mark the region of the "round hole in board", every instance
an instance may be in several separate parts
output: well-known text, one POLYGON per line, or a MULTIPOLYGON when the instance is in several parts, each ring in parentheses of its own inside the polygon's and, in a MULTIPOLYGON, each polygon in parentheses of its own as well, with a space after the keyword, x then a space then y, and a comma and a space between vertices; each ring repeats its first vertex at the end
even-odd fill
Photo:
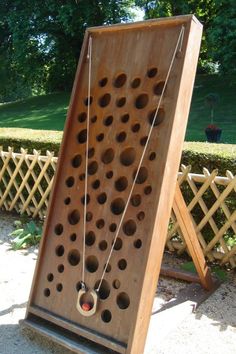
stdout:
POLYGON ((114 158, 115 153, 114 150, 115 149, 109 148, 105 150, 102 155, 101 159, 104 164, 108 164, 111 163, 114 158))
POLYGON ((119 280, 117 279, 116 278, 113 282, 113 284, 112 284, 114 289, 119 289, 121 284, 119 280))
POLYGON ((138 109, 142 109, 146 107, 148 103, 149 99, 148 95, 143 93, 144 94, 141 94, 136 98, 135 103, 135 107, 138 109))
POLYGON ((107 323, 111 322, 112 318, 112 313, 108 310, 104 310, 101 314, 101 318, 103 322, 107 323))
MULTIPOLYGON (((109 297, 110 293, 110 286, 108 282, 104 279, 103 279, 101 283, 100 290, 99 288, 98 294, 100 299, 103 300, 107 299, 109 297)), ((95 289, 97 289, 100 283, 100 280, 98 280, 95 284, 95 289)))
POLYGON ((60 292, 63 290, 63 285, 60 283, 59 282, 56 286, 57 291, 60 292))
POLYGON ((80 254, 78 250, 76 249, 71 250, 68 254, 68 257, 67 258, 70 265, 75 266, 79 264, 80 260, 80 254))
POLYGON ((95 189, 95 190, 99 188, 100 186, 100 180, 96 179, 92 184, 93 189, 95 189))
POLYGON ((74 184, 75 180, 73 176, 69 176, 66 180, 66 184, 68 188, 71 188, 74 184))
POLYGON ((131 87, 134 89, 140 86, 141 82, 141 79, 137 77, 136 79, 135 77, 131 83, 131 87))
POLYGON ((153 68, 149 68, 147 72, 147 76, 150 78, 152 78, 156 76, 158 71, 159 70, 155 67, 151 67, 153 68))
POLYGON ((149 185, 144 188, 144 193, 147 195, 151 194, 152 191, 152 187, 149 185))
POLYGON ((103 240, 99 243, 99 248, 101 251, 105 251, 106 250, 108 245, 107 246, 107 241, 103 240))
POLYGON ((88 153, 88 158, 92 158, 93 157, 95 153, 95 149, 92 147, 93 148, 89 148, 88 153))
POLYGON ((83 172, 79 177, 80 181, 86 180, 85 179, 85 174, 83 172))
POLYGON ((97 135, 96 140, 99 142, 103 141, 104 137, 104 133, 101 133, 97 135))
POLYGON ((88 173, 89 175, 93 175, 97 172, 98 168, 98 164, 97 161, 93 161, 89 163, 88 168, 88 173))
POLYGON ((140 211, 137 215, 137 219, 140 221, 142 221, 145 217, 145 213, 142 211, 140 211))
POLYGON ((80 154, 76 154, 78 155, 75 155, 71 161, 71 163, 72 167, 76 168, 80 167, 80 166, 82 162, 82 158, 80 154))
POLYGON ((126 83, 127 77, 125 73, 120 73, 122 74, 118 74, 115 79, 114 81, 114 85, 116 88, 120 88, 126 83))
POLYGON ((85 122, 87 117, 87 114, 84 112, 83 112, 79 114, 78 117, 78 121, 81 123, 85 122))
POLYGON ((107 272, 108 274, 111 270, 111 266, 109 263, 107 266, 105 264, 104 270, 106 266, 106 274, 107 272))
POLYGON ((65 265, 62 264, 58 265, 57 269, 59 273, 63 273, 64 271, 64 266, 65 265))
POLYGON ((165 112, 163 108, 159 108, 157 115, 156 114, 156 111, 156 110, 151 111, 148 116, 149 117, 149 121, 150 125, 152 125, 154 118, 155 118, 155 123, 154 121, 154 126, 159 126, 157 125, 161 124, 165 117, 165 112), (156 116, 156 119, 155 116, 155 114, 156 116))
POLYGON ((118 262, 118 268, 121 270, 125 270, 127 266, 127 261, 124 259, 120 259, 118 262))
POLYGON ((108 81, 108 79, 109 78, 105 77, 100 80, 99 81, 99 86, 101 87, 105 87, 108 81))
POLYGON ((59 224, 56 225, 54 229, 55 234, 57 235, 61 235, 63 232, 63 225, 59 223, 59 224))
POLYGON ((135 221, 131 219, 129 220, 128 220, 124 223, 123 228, 124 233, 128 236, 133 236, 135 234, 136 230, 137 227, 135 221))
POLYGON ((129 166, 135 161, 136 153, 134 148, 130 147, 127 148, 121 152, 120 158, 120 162, 125 166, 129 166))
POLYGON ((55 250, 56 254, 58 257, 62 257, 64 253, 64 246, 62 245, 58 245, 55 250))
POLYGON ((140 139, 140 144, 141 146, 145 146, 146 143, 148 138, 149 137, 145 136, 140 139))
POLYGON ((111 100, 111 95, 108 93, 104 94, 104 95, 100 97, 99 101, 99 105, 104 108, 104 107, 108 106, 111 100))
POLYGON ((99 204, 104 204, 106 202, 107 198, 106 192, 105 194, 104 192, 102 193, 97 196, 97 200, 99 204))
MULTIPOLYGON (((136 184, 141 184, 145 182, 147 180, 148 176, 148 171, 146 167, 142 166, 139 170, 136 180, 136 184)), ((137 171, 135 171, 134 175, 133 173, 133 177, 134 179, 137 173, 137 171)))
POLYGON ((160 81, 160 82, 155 85, 154 84, 153 91, 155 95, 161 95, 163 91, 165 84, 165 82, 164 81, 160 81))
POLYGON ((117 98, 116 102, 116 106, 120 108, 124 106, 126 102, 126 97, 119 97, 121 98, 117 98))
POLYGON ((96 123, 97 120, 97 116, 96 115, 92 117, 91 116, 91 120, 90 118, 92 124, 96 123))
POLYGON ((141 124, 137 123, 133 125, 132 126, 131 130, 132 128, 132 132, 136 133, 137 132, 140 130, 140 125, 141 124))
POLYGON ((124 210, 125 206, 125 203, 123 199, 121 198, 117 198, 113 200, 111 204, 111 209, 112 213, 116 215, 120 215, 124 210))
POLYGON ((121 239, 122 238, 117 238, 114 245, 114 250, 119 251, 122 247, 123 243, 121 239))
POLYGON ((97 257, 93 255, 87 257, 85 262, 86 268, 88 272, 92 273, 96 272, 99 266, 99 263, 97 257))
POLYGON ((131 199, 131 203, 134 207, 138 207, 141 203, 141 195, 137 194, 136 194, 132 196, 131 199))
POLYGON ((74 233, 70 235, 70 239, 72 242, 76 241, 77 237, 78 236, 74 233))
POLYGON ((135 240, 133 244, 135 245, 133 246, 137 249, 140 249, 142 246, 142 241, 140 239, 136 239, 138 240, 135 240))
POLYGON ((90 97, 86 97, 84 100, 85 107, 86 106, 91 105, 93 101, 93 97, 91 95, 90 97))
POLYGON ((116 135, 116 138, 117 142, 121 142, 120 143, 124 141, 125 141, 127 135, 125 131, 123 131, 119 133, 116 135))
POLYGON ((109 171, 106 173, 106 177, 109 179, 111 179, 113 176, 113 171, 109 171))
POLYGON ((155 152, 151 152, 149 156, 149 160, 151 161, 155 160, 156 156, 156 153, 155 152))
POLYGON ((92 231, 90 231, 86 233, 85 242, 87 246, 91 246, 95 243, 96 237, 94 232, 92 231))
POLYGON ((48 288, 44 289, 44 295, 45 297, 49 297, 50 295, 50 290, 51 289, 48 288))
POLYGON ((96 226, 98 229, 102 229, 105 225, 105 223, 104 219, 100 219, 96 221, 96 226))
POLYGON ((124 292, 123 292, 118 295, 116 300, 117 302, 118 307, 123 310, 128 308, 130 304, 130 300, 128 294, 124 292))
MULTIPOLYGON (((88 193, 86 196, 86 205, 88 205, 90 201, 90 197, 88 193)), ((81 201, 81 202, 84 206, 85 202, 85 196, 82 196, 81 201)))
POLYGON ((79 223, 80 219, 80 215, 79 211, 75 209, 76 210, 74 210, 68 214, 68 220, 71 225, 77 225, 75 224, 79 223))
POLYGON ((113 116, 110 115, 104 119, 104 125, 106 126, 110 126, 113 122, 113 116))
POLYGON ((127 187, 128 185, 128 181, 126 177, 124 176, 120 177, 115 181, 115 186, 116 190, 122 192, 120 191, 124 191, 127 187))
POLYGON ((86 214, 86 221, 89 222, 92 220, 93 216, 92 212, 89 212, 89 210, 86 214))
POLYGON ((122 115, 121 118, 121 122, 123 123, 127 123, 128 122, 130 117, 129 118, 129 114, 125 113, 127 114, 122 115))
POLYGON ((87 140, 87 129, 84 129, 82 130, 78 133, 77 138, 79 144, 84 144, 87 140))
POLYGON ((51 273, 50 272, 47 276, 47 280, 50 282, 52 282, 54 278, 54 275, 51 273))
POLYGON ((71 199, 72 198, 68 197, 64 199, 64 203, 65 205, 69 205, 71 203, 71 199))
POLYGON ((115 232, 117 228, 117 225, 115 223, 111 223, 113 224, 110 224, 109 229, 111 232, 115 232))

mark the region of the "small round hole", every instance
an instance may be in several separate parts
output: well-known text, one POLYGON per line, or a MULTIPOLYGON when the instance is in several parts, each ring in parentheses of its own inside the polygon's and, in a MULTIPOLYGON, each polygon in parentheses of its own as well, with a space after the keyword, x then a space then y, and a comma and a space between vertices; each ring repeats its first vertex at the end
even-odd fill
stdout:
POLYGON ((54 278, 54 275, 51 273, 50 272, 47 276, 47 280, 50 282, 52 282, 54 278))
POLYGON ((113 116, 109 115, 111 116, 106 117, 104 120, 104 125, 106 126, 110 126, 112 124, 113 120, 113 116))
POLYGON ((140 249, 142 246, 142 241, 139 239, 138 239, 134 241, 134 246, 135 248, 140 249))
POLYGON ((136 78, 132 80, 134 81, 131 82, 131 87, 135 89, 135 88, 139 87, 141 82, 140 78, 136 78))
POLYGON ((104 204, 106 202, 107 198, 107 197, 106 193, 102 193, 98 195, 97 200, 99 204, 104 204))
POLYGON ((71 188, 74 184, 75 180, 74 177, 71 176, 66 179, 66 183, 67 187, 71 188))
POLYGON ((113 149, 111 148, 107 148, 109 149, 106 149, 102 155, 101 159, 104 164, 108 164, 111 163, 114 158, 115 153, 113 149))
MULTIPOLYGON (((90 197, 87 193, 86 198, 86 205, 88 205, 90 201, 90 197)), ((81 199, 81 202, 84 206, 85 202, 85 197, 84 195, 81 199)))
POLYGON ((148 138, 146 135, 144 138, 143 136, 140 140, 140 144, 141 146, 145 146, 146 143, 148 138))
POLYGON ((119 308, 123 310, 128 308, 130 304, 130 300, 128 294, 124 292, 120 293, 117 297, 117 304, 119 308))
POLYGON ((72 225, 76 225, 80 220, 80 214, 78 210, 73 210, 70 214, 69 212, 68 219, 69 223, 72 225))
POLYGON ((65 265, 62 264, 58 265, 57 269, 59 273, 63 273, 64 271, 64 266, 65 265))
POLYGON ((58 292, 61 292, 63 289, 63 285, 60 283, 56 285, 56 288, 58 292))
POLYGON ((103 268, 107 267, 106 268, 106 273, 109 273, 111 270, 111 265, 109 263, 108 265, 103 268))
POLYGON ((104 240, 99 243, 99 248, 101 251, 105 251, 107 249, 107 245, 108 246, 106 241, 104 240))
POLYGON ((108 310, 104 310, 101 314, 101 318, 103 322, 108 323, 111 321, 112 317, 112 315, 110 311, 108 310))
POLYGON ((97 172, 98 168, 98 163, 95 161, 91 161, 93 162, 89 163, 88 168, 88 173, 89 175, 93 175, 97 172))
POLYGON ((91 116, 91 120, 90 118, 92 124, 96 123, 97 120, 97 116, 96 115, 92 117, 91 116))
POLYGON ((81 123, 85 121, 86 121, 87 115, 85 112, 83 112, 79 114, 78 117, 78 121, 81 123))
POLYGON ((124 232, 127 236, 131 236, 135 234, 136 230, 137 226, 136 228, 136 223, 131 219, 127 221, 126 221, 123 226, 123 230, 124 232))
POLYGON ((118 264, 118 268, 121 270, 125 270, 127 266, 127 261, 124 259, 120 259, 122 260, 119 260, 118 264))
POLYGON ((149 160, 152 161, 156 158, 156 153, 155 152, 151 152, 149 156, 149 160))
POLYGON ((95 153, 95 149, 93 148, 89 148, 88 153, 88 158, 92 158, 93 157, 95 153))
POLYGON ((127 123, 129 120, 129 114, 125 114, 121 116, 121 122, 123 123, 127 123))
POLYGON ((94 256, 88 256, 86 260, 86 268, 88 271, 88 272, 92 273, 96 272, 99 266, 99 264, 98 259, 94 256))
POLYGON ((81 163, 82 163, 82 159, 81 155, 77 154, 78 155, 75 155, 71 162, 72 166, 72 167, 76 168, 80 167, 81 163))
POLYGON ((78 250, 74 249, 70 251, 68 255, 68 258, 67 258, 70 265, 75 266, 79 264, 80 260, 80 254, 78 250))
POLYGON ((117 99, 116 102, 116 106, 119 107, 123 107, 124 106, 126 102, 126 98, 125 97, 121 97, 117 99))
POLYGON ((100 182, 97 178, 97 180, 95 180, 92 184, 93 189, 95 189, 95 190, 99 188, 100 186, 100 182))
POLYGON ((114 81, 114 85, 117 89, 118 88, 122 87, 125 83, 127 79, 127 78, 126 74, 122 73, 123 74, 119 74, 115 79, 114 81))
POLYGON ((111 225, 110 223, 109 229, 111 232, 115 232, 117 227, 118 226, 114 223, 112 223, 111 225))
POLYGON ((78 142, 81 144, 85 143, 87 140, 87 129, 84 129, 78 133, 77 138, 78 142))
MULTIPOLYGON (((147 180, 148 176, 148 171, 146 167, 141 167, 138 174, 136 181, 137 184, 141 184, 145 182, 147 180)), ((133 176, 135 178, 137 172, 136 170, 133 176)))
POLYGON ((71 199, 72 198, 69 197, 65 198, 64 203, 65 205, 69 205, 71 203, 71 199))
POLYGON ((49 297, 50 295, 50 289, 46 288, 45 290, 44 288, 44 295, 45 297, 49 297))
POLYGON ((118 178, 115 183, 115 187, 117 191, 121 191, 120 192, 125 190, 126 189, 128 185, 128 181, 126 177, 122 176, 123 177, 118 178))
POLYGON ((102 229, 105 225, 105 223, 104 219, 100 219, 96 221, 96 225, 98 229, 102 229))
POLYGON ((115 242, 114 249, 114 250, 119 251, 122 247, 123 243, 121 239, 119 238, 117 238, 115 242))
POLYGON ((70 235, 70 239, 72 242, 76 241, 77 236, 76 235, 75 233, 74 233, 70 235))
POLYGON ((64 248, 63 245, 58 245, 60 246, 57 246, 55 251, 57 256, 59 257, 63 256, 64 252, 64 248))
POLYGON ((135 207, 139 206, 141 203, 141 195, 137 194, 135 196, 134 194, 131 198, 131 204, 135 207))
POLYGON ((116 137, 117 142, 123 142, 126 138, 126 132, 122 131, 123 132, 118 133, 116 137))
POLYGON ((150 68, 147 72, 147 76, 150 78, 151 78, 155 77, 158 71, 156 67, 152 67, 154 68, 150 68))
POLYGON ((140 125, 141 124, 137 123, 133 125, 132 128, 131 128, 134 133, 138 132, 140 129, 140 125))
POLYGON ((153 91, 155 95, 161 95, 163 91, 165 84, 165 83, 166 82, 162 81, 158 83, 153 87, 153 91))
POLYGON ((105 107, 109 105, 111 99, 111 95, 107 93, 103 95, 99 100, 99 104, 101 107, 105 107))
POLYGON ((124 210, 125 206, 125 204, 124 200, 120 198, 116 198, 116 199, 112 201, 111 206, 111 210, 113 214, 117 215, 121 214, 124 210))
POLYGON ((155 120, 154 125, 155 126, 159 126, 157 125, 161 124, 165 117, 165 114, 164 109, 160 108, 158 111, 157 116, 156 114, 156 109, 155 111, 154 109, 151 113, 150 111, 148 118, 149 116, 149 121, 150 125, 152 125, 154 118, 155 120), (156 118, 155 119, 155 115, 156 115, 156 118))
POLYGON ((95 235, 93 231, 89 231, 86 235, 85 242, 87 246, 92 246, 94 244, 96 239, 95 235))
POLYGON ((93 216, 92 212, 87 212, 86 215, 86 221, 89 222, 92 220, 93 216))
POLYGON ((149 184, 149 186, 146 186, 144 189, 144 193, 147 195, 151 194, 152 190, 152 188, 149 184))
POLYGON ((57 224, 54 229, 56 235, 61 235, 63 232, 63 225, 61 224, 57 224))
POLYGON ((106 85, 108 81, 109 80, 105 77, 103 78, 99 81, 99 86, 102 87, 106 86, 106 85))
POLYGON ((109 179, 111 179, 113 176, 113 171, 109 171, 106 173, 106 177, 109 179))
POLYGON ((142 211, 140 211, 137 215, 137 219, 140 221, 142 221, 145 217, 145 213, 142 211))
POLYGON ((136 98, 135 105, 137 109, 143 109, 148 103, 149 98, 147 94, 142 94, 140 95, 136 98))
POLYGON ((79 176, 79 180, 81 181, 85 180, 85 174, 84 173, 79 176))
POLYGON ((87 97, 84 101, 85 106, 91 105, 93 101, 93 97, 91 96, 89 97, 87 97))
POLYGON ((112 284, 114 289, 119 289, 121 284, 119 280, 117 279, 116 278, 113 282, 113 284, 112 284))
POLYGON ((96 140, 99 142, 103 141, 104 137, 104 134, 103 133, 99 133, 101 134, 97 135, 96 140))
POLYGON ((131 147, 130 147, 128 148, 127 148, 121 153, 120 158, 121 163, 125 166, 129 166, 134 162, 136 155, 135 149, 131 147))

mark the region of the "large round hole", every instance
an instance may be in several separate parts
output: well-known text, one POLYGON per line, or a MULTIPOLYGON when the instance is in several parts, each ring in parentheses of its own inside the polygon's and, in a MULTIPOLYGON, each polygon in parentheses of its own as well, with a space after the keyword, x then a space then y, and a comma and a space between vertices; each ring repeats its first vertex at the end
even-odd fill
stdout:
POLYGON ((149 68, 147 72, 147 76, 150 78, 151 78, 155 77, 158 71, 156 67, 151 67, 153 68, 149 68))
POLYGON ((123 107, 124 106, 126 102, 126 98, 125 97, 121 97, 117 99, 116 102, 116 106, 119 107, 123 107))
POLYGON ((66 179, 66 183, 67 187, 71 188, 74 184, 75 180, 73 176, 71 176, 66 179))
POLYGON ((104 94, 99 100, 99 105, 102 107, 107 107, 105 106, 109 105, 111 99, 111 95, 108 93, 104 94))
POLYGON ((165 117, 165 113, 163 108, 160 108, 158 111, 157 115, 156 115, 156 110, 152 110, 154 111, 150 112, 148 118, 149 116, 149 121, 150 125, 152 125, 154 118, 155 120, 154 125, 155 126, 159 125, 163 121, 165 117), (155 114, 156 116, 156 118, 155 118, 155 114))
MULTIPOLYGON (((139 171, 138 175, 136 179, 136 183, 138 184, 142 184, 143 183, 147 180, 148 176, 148 171, 146 167, 141 167, 139 171)), ((136 170, 133 176, 135 178, 137 172, 136 170)))
POLYGON ((115 186, 116 190, 122 192, 120 191, 124 191, 127 187, 128 185, 128 181, 126 177, 123 176, 119 178, 115 181, 115 186))
POLYGON ((97 200, 99 204, 104 204, 106 202, 107 198, 107 197, 106 193, 102 193, 98 195, 97 200))
POLYGON ((138 239, 134 241, 134 246, 136 249, 140 249, 142 246, 142 241, 139 239, 138 239))
POLYGON ((87 271, 91 273, 92 273, 96 272, 99 266, 99 264, 98 259, 94 256, 88 256, 86 259, 86 263, 85 261, 87 271))
POLYGON ((135 89, 136 88, 140 86, 141 80, 140 78, 136 78, 132 80, 134 81, 131 82, 131 87, 135 89))
POLYGON ((69 223, 72 225, 73 225, 77 224, 80 220, 80 214, 78 210, 73 210, 70 214, 69 212, 68 219, 69 223))
POLYGON ((78 121, 81 123, 85 121, 87 117, 87 114, 84 112, 83 112, 79 114, 78 117, 78 121))
POLYGON ((132 196, 131 199, 131 204, 135 207, 139 206, 141 203, 141 195, 137 194, 136 194, 132 196))
POLYGON ((131 236, 135 234, 136 230, 136 224, 134 220, 130 219, 131 220, 126 221, 123 226, 123 230, 124 232, 127 236, 131 236))
POLYGON ((104 310, 101 314, 101 318, 103 322, 108 323, 112 320, 112 315, 110 311, 108 310, 104 310))
MULTIPOLYGON (((88 205, 90 201, 90 197, 88 193, 86 196, 86 205, 88 205)), ((84 206, 85 204, 85 197, 84 195, 81 199, 81 202, 84 206)))
POLYGON ((119 289, 121 284, 119 280, 117 279, 116 278, 113 282, 113 284, 112 284, 114 289, 119 289))
POLYGON ((92 246, 95 242, 96 238, 94 233, 93 231, 89 231, 86 235, 85 240, 85 242, 87 246, 92 246))
POLYGON ((129 120, 129 114, 125 114, 121 116, 121 122, 123 123, 127 123, 129 120))
MULTIPOLYGON (((108 298, 110 294, 110 288, 109 283, 105 280, 103 279, 101 283, 101 285, 98 293, 100 298, 100 299, 104 300, 108 298)), ((100 283, 100 280, 95 283, 95 289, 97 289, 100 283)))
POLYGON ((114 245, 114 249, 117 251, 119 251, 122 247, 123 243, 121 239, 119 238, 117 238, 114 245))
POLYGON ((104 139, 104 135, 105 134, 101 133, 97 135, 96 139, 99 143, 100 142, 104 139))
POLYGON ((127 79, 127 78, 126 74, 122 73, 118 75, 117 76, 114 81, 114 85, 117 89, 118 88, 122 87, 125 83, 127 79))
POLYGON ((106 126, 110 126, 112 124, 113 120, 113 116, 109 115, 111 116, 106 117, 104 120, 104 125, 106 126))
POLYGON ((50 282, 52 282, 54 278, 54 275, 51 273, 50 272, 47 276, 47 280, 50 282))
POLYGON ((161 95, 163 91, 165 84, 165 83, 166 82, 162 81, 158 83, 153 87, 153 91, 155 95, 161 95))
POLYGON ((84 102, 85 106, 91 105, 93 101, 93 97, 91 96, 86 98, 85 97, 84 102))
POLYGON ((57 269, 59 273, 63 273, 64 271, 64 266, 65 265, 62 264, 58 265, 57 269))
POLYGON ((121 214, 124 210, 125 206, 125 204, 124 200, 120 198, 117 198, 113 200, 111 204, 111 210, 113 214, 117 215, 121 214))
POLYGON ((93 189, 95 189, 95 190, 99 188, 100 186, 100 182, 97 178, 97 180, 95 180, 92 184, 93 189))
POLYGON ((113 224, 110 224, 109 229, 111 232, 115 232, 117 228, 117 225, 115 223, 111 223, 113 224))
POLYGON ((70 265, 75 266, 79 264, 80 260, 80 254, 78 250, 76 249, 71 250, 68 254, 68 258, 67 258, 70 265))
POLYGON ((126 132, 122 131, 123 132, 118 133, 116 137, 117 142, 123 142, 126 138, 126 132))
POLYGON ((55 250, 57 256, 59 257, 63 256, 64 252, 64 246, 62 245, 58 245, 55 250))
POLYGON ((99 244, 99 248, 101 251, 105 251, 107 249, 107 245, 108 246, 106 241, 104 240, 102 240, 99 244))
POLYGON ((101 157, 103 163, 106 164, 107 164, 111 163, 114 158, 114 156, 115 154, 113 149, 111 148, 107 148, 109 149, 106 149, 102 155, 102 159, 101 157))
POLYGON ((130 147, 128 148, 127 148, 121 153, 120 158, 121 163, 126 166, 129 166, 134 162, 136 155, 135 149, 131 147, 130 147))
POLYGON ((63 232, 63 225, 61 224, 57 224, 54 229, 56 235, 61 235, 63 232))
POLYGON ((98 229, 102 229, 105 225, 105 223, 104 219, 100 219, 96 221, 96 225, 98 229))
POLYGON ((118 262, 118 268, 121 270, 125 270, 127 266, 127 261, 124 259, 120 259, 118 262))
POLYGON ((78 142, 81 144, 85 143, 87 140, 87 129, 84 129, 78 133, 77 138, 78 142))
POLYGON ((98 163, 95 161, 91 161, 93 162, 89 163, 88 168, 88 173, 89 175, 93 175, 97 172, 98 168, 98 163))
POLYGON ((128 294, 124 292, 120 293, 117 297, 117 304, 120 309, 126 309, 128 308, 130 304, 130 300, 128 294))
POLYGON ((102 87, 106 86, 106 85, 108 81, 107 77, 102 78, 99 82, 99 86, 102 87))
POLYGON ((81 155, 78 154, 74 156, 71 162, 72 166, 72 167, 77 168, 81 165, 82 161, 82 159, 81 155))
POLYGON ((141 94, 136 98, 135 105, 137 109, 143 109, 148 103, 149 98, 147 94, 141 94))

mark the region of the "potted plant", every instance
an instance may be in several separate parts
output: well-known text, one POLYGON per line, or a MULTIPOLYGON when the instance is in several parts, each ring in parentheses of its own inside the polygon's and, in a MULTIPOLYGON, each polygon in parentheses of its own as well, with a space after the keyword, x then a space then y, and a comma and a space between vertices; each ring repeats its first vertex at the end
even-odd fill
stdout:
POLYGON ((219 96, 217 94, 213 93, 209 93, 205 98, 205 102, 208 107, 210 108, 211 113, 211 122, 207 127, 205 130, 206 135, 208 143, 209 142, 219 142, 221 137, 222 129, 221 129, 214 124, 214 109, 217 104, 219 100, 219 96))

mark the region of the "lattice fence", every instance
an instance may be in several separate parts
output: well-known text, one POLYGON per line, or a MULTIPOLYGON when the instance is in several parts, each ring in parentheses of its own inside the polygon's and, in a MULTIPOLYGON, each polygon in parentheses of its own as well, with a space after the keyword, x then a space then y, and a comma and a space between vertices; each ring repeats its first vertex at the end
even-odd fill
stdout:
MULTIPOLYGON (((205 255, 210 261, 219 260, 224 264, 229 263, 232 267, 236 267, 236 176, 234 177, 231 172, 227 171, 226 177, 221 177, 217 175, 217 169, 210 173, 207 169, 203 168, 203 175, 191 173, 191 167, 181 166, 181 171, 179 174, 178 181, 192 217, 202 247, 205 255)), ((0 208, 9 211, 15 211, 18 213, 26 213, 30 216, 44 218, 47 210, 49 197, 52 185, 58 157, 54 157, 53 153, 47 152, 47 156, 41 156, 39 151, 34 151, 33 155, 27 154, 27 150, 21 149, 21 153, 14 153, 10 147, 7 152, 0 149, 0 208)), ((172 251, 176 250, 180 254, 186 251, 186 244, 182 239, 181 232, 173 212, 172 215, 167 240, 167 248, 172 251)))

